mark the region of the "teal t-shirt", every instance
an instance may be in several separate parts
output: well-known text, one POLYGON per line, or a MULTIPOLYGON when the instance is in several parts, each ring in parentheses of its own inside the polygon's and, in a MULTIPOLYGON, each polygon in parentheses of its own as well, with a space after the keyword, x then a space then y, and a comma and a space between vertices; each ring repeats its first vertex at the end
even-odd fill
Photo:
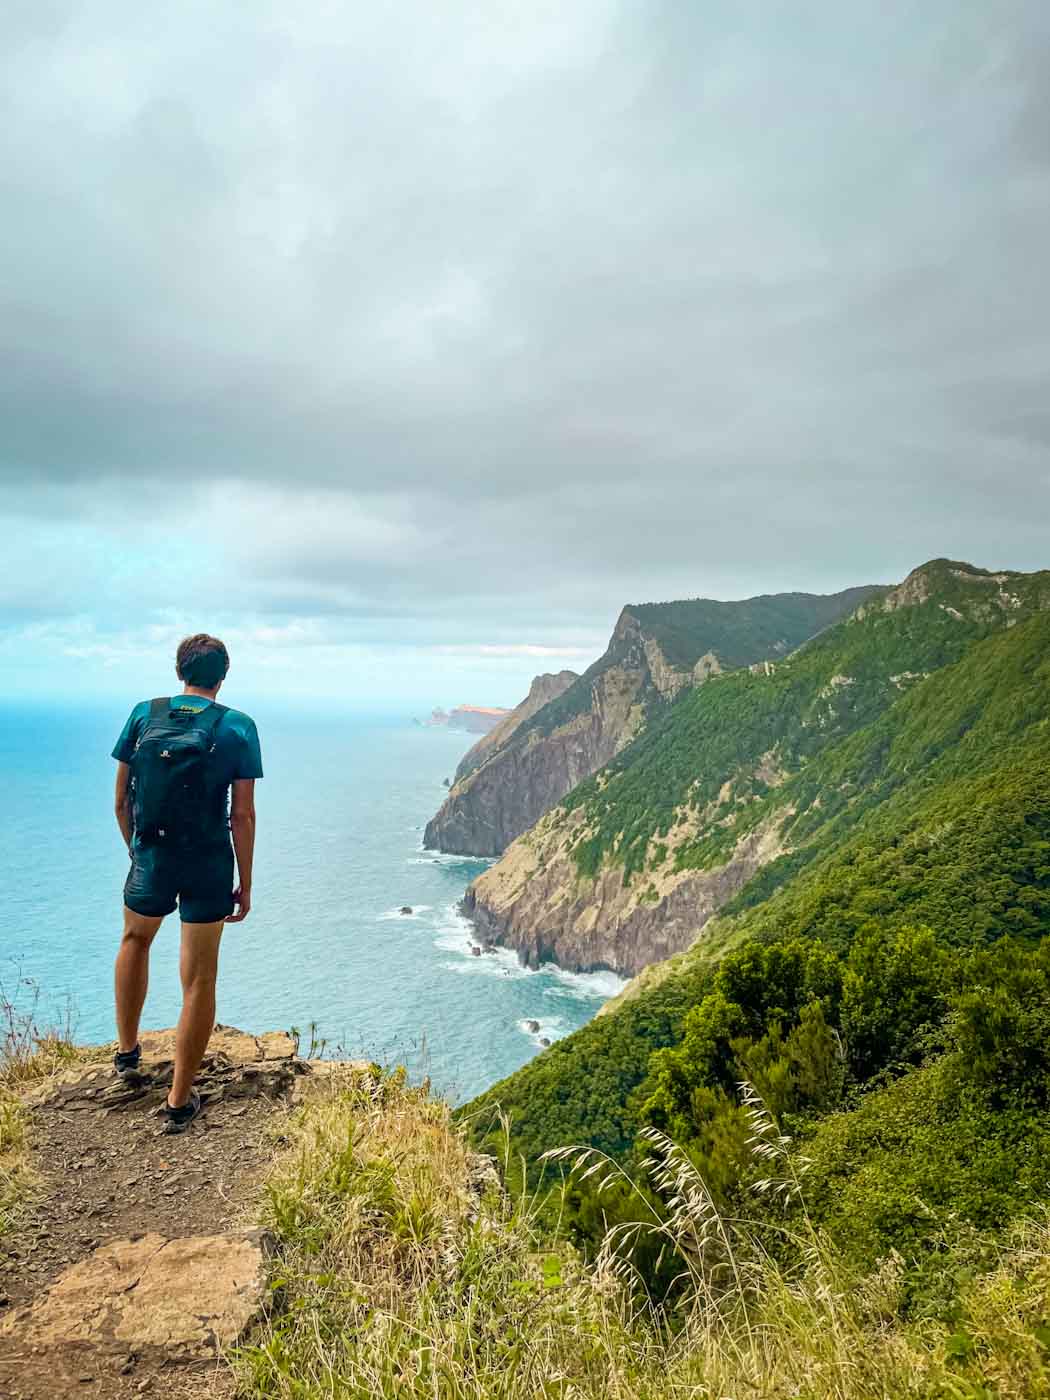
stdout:
MULTIPOLYGON (((228 709, 219 722, 214 734, 217 762, 221 768, 223 781, 227 784, 239 779, 261 779, 263 774, 260 746, 256 725, 248 715, 234 709, 228 709)), ((134 707, 112 751, 112 758, 130 763, 138 739, 149 715, 151 703, 147 699, 134 707)), ((198 713, 213 703, 210 699, 194 695, 176 695, 169 700, 172 708, 191 709, 198 713)))

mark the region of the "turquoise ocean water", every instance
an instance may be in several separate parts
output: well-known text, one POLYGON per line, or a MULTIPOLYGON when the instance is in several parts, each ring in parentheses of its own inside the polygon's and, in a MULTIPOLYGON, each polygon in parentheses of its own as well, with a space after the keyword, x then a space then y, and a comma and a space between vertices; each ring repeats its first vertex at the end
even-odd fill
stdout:
MULTIPOLYGON (((266 776, 256 789, 259 819, 252 913, 224 934, 218 1001, 218 1020, 254 1031, 316 1025, 332 1050, 407 1066, 415 1079, 429 1073, 437 1089, 461 1102, 538 1054, 540 1036, 556 1039, 584 1023, 621 984, 611 974, 571 975, 554 968, 528 972, 509 952, 473 958, 469 926, 455 911, 466 885, 487 863, 422 851, 422 828, 443 797, 442 783, 472 741, 465 734, 413 726, 409 719, 336 718, 273 712, 243 702, 259 723, 266 776), (539 1021, 540 1032, 529 1034, 527 1020, 539 1021), (396 912, 411 904, 411 918, 396 912)), ((10 994, 20 975, 38 983, 44 1015, 59 1016, 71 1007, 78 1039, 94 1043, 112 1038, 111 979, 127 857, 112 815, 113 761, 107 756, 126 715, 120 708, 12 707, 0 709, 0 766, 5 814, 0 839, 0 982, 10 994)), ((146 1027, 171 1025, 178 1013, 178 920, 166 919, 154 947, 146 1027)), ((33 989, 21 987, 23 1006, 33 989)))

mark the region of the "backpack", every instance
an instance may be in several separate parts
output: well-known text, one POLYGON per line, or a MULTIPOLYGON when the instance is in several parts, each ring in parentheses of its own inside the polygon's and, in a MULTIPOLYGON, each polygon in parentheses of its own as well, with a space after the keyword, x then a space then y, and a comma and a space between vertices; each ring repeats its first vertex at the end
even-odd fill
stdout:
POLYGON ((173 707, 170 698, 162 697, 151 701, 149 713, 130 760, 132 791, 132 819, 136 839, 143 844, 189 848, 215 841, 220 823, 225 831, 226 784, 215 765, 215 731, 228 708, 213 702, 202 710, 173 707))

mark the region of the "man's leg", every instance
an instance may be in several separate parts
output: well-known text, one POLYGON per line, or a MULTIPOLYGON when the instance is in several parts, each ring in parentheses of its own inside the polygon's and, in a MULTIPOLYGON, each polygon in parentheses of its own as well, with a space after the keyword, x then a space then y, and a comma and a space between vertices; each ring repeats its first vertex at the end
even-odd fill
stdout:
POLYGON ((171 1107, 180 1107, 188 1101, 193 1082, 201 1063, 215 1022, 215 988, 220 940, 224 925, 222 920, 212 923, 183 923, 180 959, 180 970, 183 992, 183 1004, 176 1032, 175 1067, 168 1102, 171 1107))
POLYGON ((139 1024, 147 991, 150 947, 163 918, 139 914, 125 906, 124 911, 124 930, 115 965, 115 1000, 119 1051, 130 1052, 138 1044, 139 1024))

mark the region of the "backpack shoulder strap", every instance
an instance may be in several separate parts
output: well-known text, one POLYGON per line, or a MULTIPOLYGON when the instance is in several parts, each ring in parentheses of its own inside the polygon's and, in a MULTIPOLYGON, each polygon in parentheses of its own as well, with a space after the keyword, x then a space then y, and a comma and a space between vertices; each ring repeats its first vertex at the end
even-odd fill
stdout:
POLYGON ((162 714, 166 714, 170 706, 170 697, 158 697, 150 700, 150 705, 149 714, 151 718, 156 717, 162 714))
POLYGON ((198 723, 209 732, 214 734, 229 708, 213 700, 210 706, 206 711, 201 712, 198 723))

